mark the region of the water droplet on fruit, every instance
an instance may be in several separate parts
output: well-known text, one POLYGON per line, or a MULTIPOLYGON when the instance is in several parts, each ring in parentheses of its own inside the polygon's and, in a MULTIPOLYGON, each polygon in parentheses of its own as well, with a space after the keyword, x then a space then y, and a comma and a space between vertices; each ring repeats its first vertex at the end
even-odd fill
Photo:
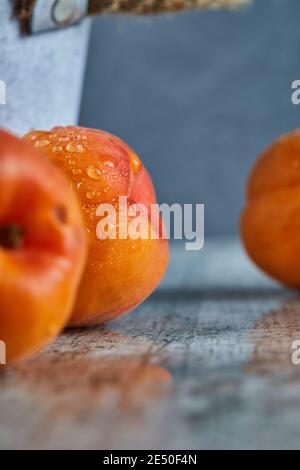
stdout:
POLYGON ((62 146, 54 146, 52 150, 52 152, 61 152, 63 150, 62 146))
POLYGON ((29 140, 34 141, 38 138, 39 134, 32 134, 29 136, 29 140))
POLYGON ((114 168, 115 166, 114 162, 110 160, 107 160, 103 162, 104 165, 111 168, 114 168))
POLYGON ((72 172, 73 175, 80 175, 82 172, 82 170, 80 169, 73 169, 72 172))
POLYGON ((72 152, 78 153, 83 152, 84 148, 83 145, 80 144, 75 142, 71 142, 67 145, 66 149, 67 151, 72 152))
POLYGON ((50 141, 48 140, 38 140, 40 141, 36 141, 35 146, 38 147, 44 147, 50 144, 50 141))
POLYGON ((86 193, 86 197, 89 199, 93 199, 95 196, 95 192, 93 191, 89 191, 86 193))
POLYGON ((89 165, 87 169, 87 173, 89 177, 95 180, 101 180, 102 178, 102 171, 98 168, 92 165, 89 165))
POLYGON ((141 161, 137 155, 133 153, 130 156, 132 168, 134 174, 138 173, 140 171, 141 167, 142 166, 141 161))

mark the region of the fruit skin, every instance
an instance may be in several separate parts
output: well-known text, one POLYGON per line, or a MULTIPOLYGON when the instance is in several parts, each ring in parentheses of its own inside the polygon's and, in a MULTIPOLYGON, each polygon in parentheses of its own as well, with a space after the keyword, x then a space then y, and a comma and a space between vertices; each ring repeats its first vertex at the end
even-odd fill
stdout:
POLYGON ((300 288, 300 129, 283 136, 273 143, 262 155, 258 160, 249 178, 247 192, 247 203, 241 217, 241 235, 248 254, 259 267, 275 279, 291 287, 300 288))
POLYGON ((36 131, 26 135, 24 139, 33 140, 34 145, 40 145, 40 141, 50 141, 51 145, 43 145, 42 150, 68 177, 79 198, 86 225, 88 238, 88 260, 71 322, 72 326, 92 325, 111 320, 131 310, 143 301, 156 287, 165 273, 168 262, 168 241, 162 238, 162 226, 148 228, 159 234, 158 239, 110 239, 102 240, 96 237, 96 228, 100 219, 95 213, 100 203, 117 203, 119 196, 127 196, 129 206, 134 203, 141 203, 148 207, 156 202, 155 192, 150 177, 137 156, 123 141, 103 131, 70 126, 54 128, 50 131, 36 131))
POLYGON ((84 226, 76 197, 63 175, 45 158, 25 142, 0 129, 0 230, 1 234, 0 253, 0 339, 6 343, 6 360, 8 364, 31 355, 52 340, 64 327, 70 316, 85 262, 86 252, 86 242, 84 226), (4 243, 6 229, 11 226, 19 228, 19 239, 15 246, 4 243))

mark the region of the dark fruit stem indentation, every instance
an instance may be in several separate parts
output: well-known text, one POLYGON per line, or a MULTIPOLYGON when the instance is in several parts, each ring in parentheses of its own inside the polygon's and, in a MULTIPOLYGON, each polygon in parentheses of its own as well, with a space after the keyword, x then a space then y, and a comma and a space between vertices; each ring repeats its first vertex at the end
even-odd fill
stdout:
POLYGON ((25 234, 25 230, 19 225, 15 223, 10 223, 0 227, 0 247, 2 247, 8 249, 16 249, 20 248, 23 244, 25 234))

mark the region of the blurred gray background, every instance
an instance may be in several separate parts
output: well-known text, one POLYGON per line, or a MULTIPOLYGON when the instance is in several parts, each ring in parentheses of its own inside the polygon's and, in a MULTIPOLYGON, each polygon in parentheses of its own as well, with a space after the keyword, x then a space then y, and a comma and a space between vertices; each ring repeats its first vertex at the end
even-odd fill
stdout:
POLYGON ((291 104, 291 82, 300 78, 300 0, 257 0, 253 6, 238 12, 217 11, 193 13, 153 18, 100 17, 94 20, 80 120, 82 125, 103 128, 123 138, 139 153, 152 175, 160 202, 204 203, 206 207, 206 235, 228 235, 236 232, 239 213, 243 203, 245 178, 258 153, 281 133, 291 130, 299 125, 300 108, 291 104))

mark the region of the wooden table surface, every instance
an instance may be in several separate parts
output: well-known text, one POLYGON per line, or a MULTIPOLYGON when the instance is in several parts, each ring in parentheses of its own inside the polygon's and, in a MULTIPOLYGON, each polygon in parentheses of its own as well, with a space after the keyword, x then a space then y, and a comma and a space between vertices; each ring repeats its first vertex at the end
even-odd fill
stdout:
POLYGON ((300 338, 300 303, 296 293, 282 289, 268 280, 251 265, 237 242, 228 240, 209 240, 201 253, 187 252, 180 246, 173 247, 169 272, 164 282, 155 294, 134 312, 101 328, 68 330, 48 349, 32 360, 0 375, 0 448, 53 449, 128 449, 279 448, 300 448, 300 366, 293 366, 291 360, 291 342, 300 338))

